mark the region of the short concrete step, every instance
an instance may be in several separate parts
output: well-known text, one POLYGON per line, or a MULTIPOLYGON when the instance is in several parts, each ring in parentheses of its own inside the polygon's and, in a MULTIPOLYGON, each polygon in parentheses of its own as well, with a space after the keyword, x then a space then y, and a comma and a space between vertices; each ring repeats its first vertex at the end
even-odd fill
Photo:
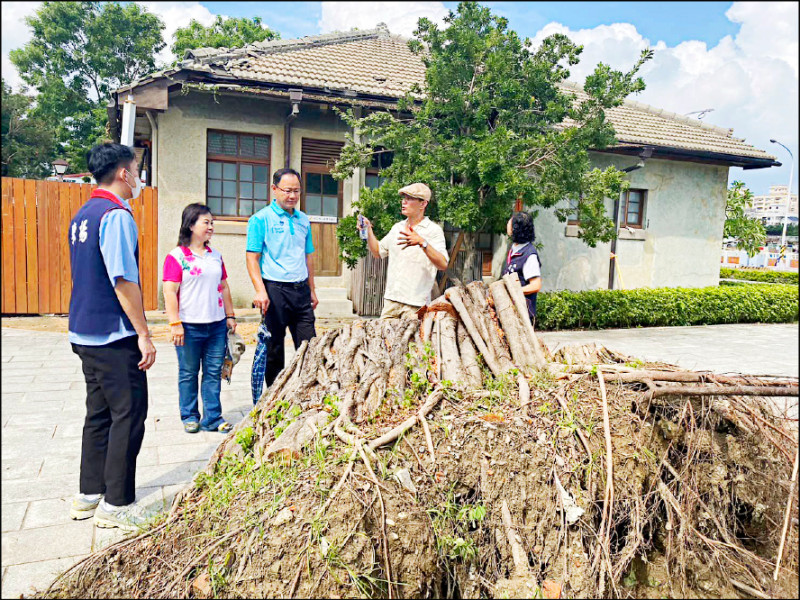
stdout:
POLYGON ((346 298, 323 298, 318 295, 319 303, 315 311, 315 316, 320 317, 352 317, 354 312, 352 302, 346 298))
POLYGON ((316 293, 319 300, 322 301, 323 299, 328 300, 338 300, 342 299, 347 300, 347 290, 344 288, 316 288, 316 293))

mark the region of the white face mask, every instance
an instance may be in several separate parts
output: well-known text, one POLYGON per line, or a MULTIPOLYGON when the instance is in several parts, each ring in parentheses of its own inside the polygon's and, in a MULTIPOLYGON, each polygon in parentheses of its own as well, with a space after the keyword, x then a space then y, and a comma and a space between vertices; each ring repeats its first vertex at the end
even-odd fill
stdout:
MULTIPOLYGON (((142 182, 138 176, 134 178, 136 183, 135 187, 131 187, 131 196, 130 200, 134 200, 138 198, 144 186, 142 182)), ((126 173, 132 176, 130 172, 126 170, 126 173)), ((129 185, 126 178, 126 184, 129 185)))

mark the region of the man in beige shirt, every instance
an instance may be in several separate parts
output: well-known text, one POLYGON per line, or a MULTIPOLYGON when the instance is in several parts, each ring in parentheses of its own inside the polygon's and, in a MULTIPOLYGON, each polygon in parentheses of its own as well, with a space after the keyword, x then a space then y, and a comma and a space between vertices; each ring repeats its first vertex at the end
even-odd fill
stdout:
POLYGON ((416 312, 422 306, 430 302, 430 293, 435 280, 437 270, 445 270, 449 259, 446 249, 445 237, 441 227, 425 216, 425 211, 431 197, 431 189, 423 183, 415 183, 398 190, 401 197, 401 212, 407 219, 396 223, 385 237, 379 241, 374 234, 369 219, 363 218, 363 225, 368 231, 367 243, 371 254, 377 258, 389 257, 383 309, 380 318, 416 318, 416 312))

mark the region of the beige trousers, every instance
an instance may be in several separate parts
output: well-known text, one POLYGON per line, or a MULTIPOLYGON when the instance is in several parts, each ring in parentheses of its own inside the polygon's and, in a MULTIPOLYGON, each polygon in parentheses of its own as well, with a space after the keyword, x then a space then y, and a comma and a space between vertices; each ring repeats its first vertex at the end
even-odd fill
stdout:
POLYGON ((416 314, 420 307, 406 304, 387 299, 384 299, 383 309, 379 318, 384 319, 399 318, 414 319, 418 318, 416 314))

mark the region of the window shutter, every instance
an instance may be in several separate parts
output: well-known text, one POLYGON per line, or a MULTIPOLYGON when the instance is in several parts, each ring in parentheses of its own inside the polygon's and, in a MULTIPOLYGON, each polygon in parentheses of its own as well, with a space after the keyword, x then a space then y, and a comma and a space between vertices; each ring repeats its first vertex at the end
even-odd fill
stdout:
POLYGON ((305 165, 319 165, 331 169, 339 158, 344 143, 341 142, 303 138, 302 143, 302 155, 301 162, 305 165))

